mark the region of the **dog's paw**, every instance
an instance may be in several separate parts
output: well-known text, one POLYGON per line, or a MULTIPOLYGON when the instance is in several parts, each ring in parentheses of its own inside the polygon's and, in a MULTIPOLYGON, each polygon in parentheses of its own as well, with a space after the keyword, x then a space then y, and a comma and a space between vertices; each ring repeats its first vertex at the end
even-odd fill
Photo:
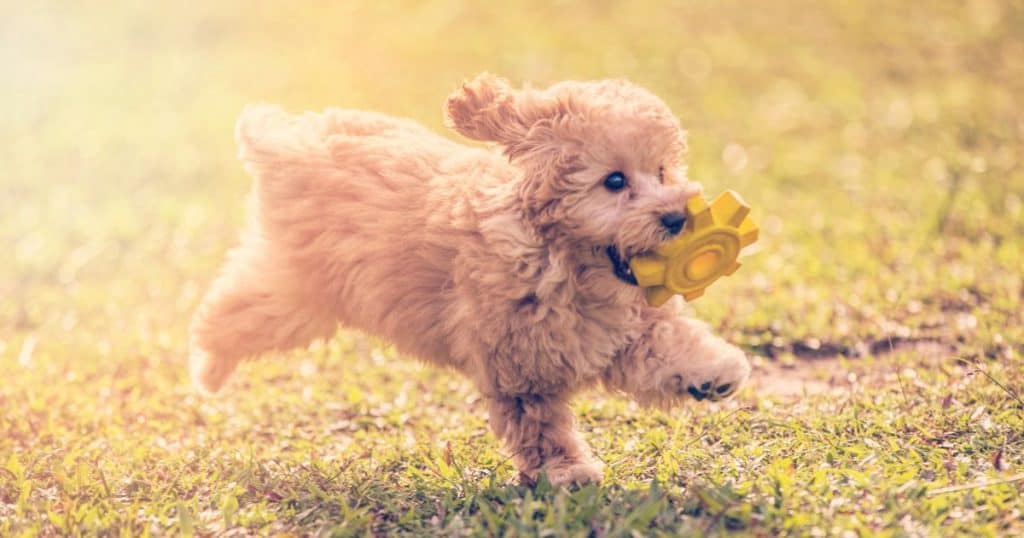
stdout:
POLYGON ((699 384, 691 383, 678 374, 672 377, 673 390, 679 397, 688 394, 698 401, 707 399, 711 401, 716 401, 724 399, 734 394, 738 389, 741 383, 727 381, 723 382, 718 380, 710 381, 705 381, 699 384))
POLYGON ((666 380, 667 390, 680 398, 692 397, 698 401, 706 400, 717 401, 725 399, 736 393, 750 375, 750 365, 748 359, 739 349, 729 346, 726 352, 702 365, 689 365, 699 367, 687 369, 683 371, 670 374, 666 380))
POLYGON ((548 480, 554 486, 564 486, 596 484, 601 482, 604 472, 604 464, 594 460, 578 461, 559 459, 547 462, 542 469, 548 480))

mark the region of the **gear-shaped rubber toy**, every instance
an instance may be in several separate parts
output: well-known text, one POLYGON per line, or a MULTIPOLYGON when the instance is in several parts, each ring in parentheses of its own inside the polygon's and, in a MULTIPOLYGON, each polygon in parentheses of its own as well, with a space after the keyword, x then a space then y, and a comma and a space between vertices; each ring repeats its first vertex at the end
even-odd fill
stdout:
POLYGON ((730 275, 741 266, 737 261, 739 251, 757 240, 759 228, 748 216, 750 208, 734 191, 725 191, 709 203, 700 195, 691 197, 687 202, 687 220, 683 230, 680 234, 659 246, 650 254, 634 257, 629 263, 638 285, 645 288, 648 304, 659 307, 675 294, 681 294, 689 302, 701 296, 706 287, 723 275, 730 275))

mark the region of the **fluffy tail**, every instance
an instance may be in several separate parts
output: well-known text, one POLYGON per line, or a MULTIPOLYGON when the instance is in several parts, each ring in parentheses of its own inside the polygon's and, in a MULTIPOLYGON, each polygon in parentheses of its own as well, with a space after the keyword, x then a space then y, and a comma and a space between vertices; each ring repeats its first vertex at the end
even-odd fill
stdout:
POLYGON ((323 114, 307 113, 293 116, 274 104, 253 104, 244 108, 236 124, 235 136, 238 147, 238 157, 257 180, 273 180, 282 176, 279 172, 287 174, 292 167, 314 164, 310 161, 327 158, 327 140, 330 134, 330 123, 323 114))

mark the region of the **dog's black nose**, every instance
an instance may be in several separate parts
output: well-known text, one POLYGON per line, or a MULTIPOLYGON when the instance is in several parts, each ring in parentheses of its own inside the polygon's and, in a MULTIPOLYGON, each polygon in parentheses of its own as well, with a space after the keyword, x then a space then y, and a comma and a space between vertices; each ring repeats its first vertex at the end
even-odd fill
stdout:
POLYGON ((668 230, 670 234, 675 235, 681 231, 685 223, 686 219, 685 215, 680 212, 670 212, 672 213, 667 213, 661 216, 660 220, 663 226, 668 230))

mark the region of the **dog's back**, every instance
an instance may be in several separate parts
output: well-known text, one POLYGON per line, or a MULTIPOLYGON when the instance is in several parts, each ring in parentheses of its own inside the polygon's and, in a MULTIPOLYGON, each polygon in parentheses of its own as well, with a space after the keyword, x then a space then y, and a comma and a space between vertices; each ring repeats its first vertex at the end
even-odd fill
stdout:
POLYGON ((206 297, 192 324, 192 373, 197 382, 207 390, 217 391, 241 359, 272 350, 285 350, 331 334, 340 323, 385 337, 407 353, 441 363, 448 354, 446 330, 438 321, 445 318, 457 246, 472 243, 477 224, 470 197, 479 187, 474 182, 506 175, 504 160, 489 152, 467 148, 435 134, 415 122, 372 112, 332 109, 320 114, 291 115, 276 107, 259 105, 246 108, 236 127, 239 157, 254 180, 250 227, 206 297))

